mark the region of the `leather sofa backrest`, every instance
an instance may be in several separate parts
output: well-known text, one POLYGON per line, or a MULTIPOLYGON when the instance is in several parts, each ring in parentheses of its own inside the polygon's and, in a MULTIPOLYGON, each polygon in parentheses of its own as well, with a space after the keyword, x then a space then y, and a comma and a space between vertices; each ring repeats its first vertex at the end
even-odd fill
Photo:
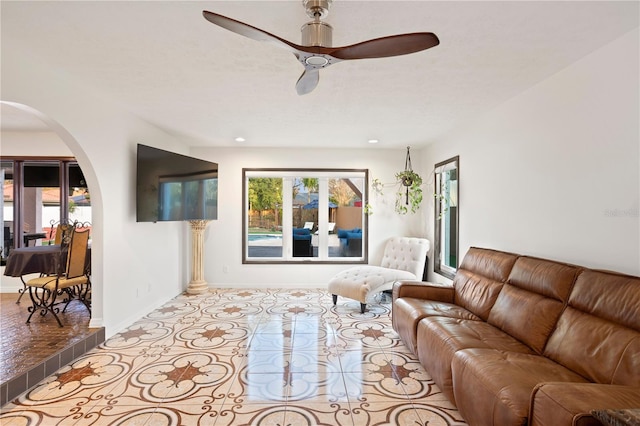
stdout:
POLYGON ((405 237, 391 237, 386 243, 380 266, 385 268, 403 270, 412 273, 419 279, 423 276, 426 260, 430 244, 429 240, 421 238, 405 237))
POLYGON ((471 247, 466 254, 453 279, 454 293, 454 303, 466 309, 486 321, 489 316, 491 309, 517 258, 516 254, 481 248, 471 247))
POLYGON ((553 261, 524 256, 518 258, 489 315, 488 322, 524 343, 536 352, 541 354, 550 335, 554 329, 558 319, 567 302, 571 290, 581 268, 553 261))
POLYGON ((568 305, 560 317, 558 323, 545 348, 544 355, 596 383, 640 386, 640 278, 611 272, 584 270, 578 277, 569 298, 568 305))

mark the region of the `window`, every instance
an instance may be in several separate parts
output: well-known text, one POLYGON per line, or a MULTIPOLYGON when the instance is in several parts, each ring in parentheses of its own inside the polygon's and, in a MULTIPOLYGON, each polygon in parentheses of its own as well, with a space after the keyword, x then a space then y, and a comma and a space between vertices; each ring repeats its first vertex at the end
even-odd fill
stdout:
POLYGON ((362 207, 366 206, 368 174, 367 170, 319 169, 243 169, 244 218, 243 225, 243 263, 280 263, 284 262, 299 263, 307 262, 330 263, 348 262, 353 263, 367 263, 367 218, 362 207))
POLYGON ((1 163, 0 181, 3 189, 2 209, 2 257, 6 257, 11 249, 29 244, 47 244, 52 223, 66 220, 84 222, 91 222, 91 210, 90 195, 81 170, 74 158, 57 158, 3 157, 1 163))
POLYGON ((434 179, 435 195, 435 220, 434 271, 439 274, 452 279, 456 272, 458 265, 458 256, 459 204, 458 200, 459 190, 459 157, 457 156, 435 165, 434 179))

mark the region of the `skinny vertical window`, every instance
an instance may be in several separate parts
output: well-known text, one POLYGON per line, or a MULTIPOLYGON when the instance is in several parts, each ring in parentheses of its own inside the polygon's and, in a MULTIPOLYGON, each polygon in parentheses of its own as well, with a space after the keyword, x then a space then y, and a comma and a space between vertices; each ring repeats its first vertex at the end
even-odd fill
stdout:
POLYGON ((435 191, 435 241, 434 272, 452 279, 457 270, 459 257, 458 251, 459 243, 459 183, 460 179, 459 172, 459 157, 457 156, 435 165, 434 181, 435 191))

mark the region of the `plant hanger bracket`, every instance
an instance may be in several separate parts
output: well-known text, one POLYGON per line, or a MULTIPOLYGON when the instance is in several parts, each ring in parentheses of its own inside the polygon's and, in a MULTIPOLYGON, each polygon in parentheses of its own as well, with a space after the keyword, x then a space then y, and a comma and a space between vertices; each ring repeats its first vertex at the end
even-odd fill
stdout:
POLYGON ((412 171, 411 159, 410 154, 410 146, 407 146, 407 150, 405 162, 405 171, 412 171))
MULTIPOLYGON (((409 179, 404 178, 406 179, 403 180, 403 184, 406 188, 405 197, 405 204, 409 206, 409 188, 412 184, 413 182, 409 179)), ((412 171, 411 159, 410 154, 410 146, 407 146, 407 151, 405 161, 405 172, 410 171, 412 171)))

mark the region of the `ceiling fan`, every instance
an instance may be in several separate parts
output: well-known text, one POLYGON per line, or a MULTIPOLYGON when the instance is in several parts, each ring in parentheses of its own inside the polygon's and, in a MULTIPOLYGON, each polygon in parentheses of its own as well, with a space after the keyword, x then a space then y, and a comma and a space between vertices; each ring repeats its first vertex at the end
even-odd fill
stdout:
POLYGON ((374 39, 348 46, 338 47, 331 47, 332 41, 332 26, 322 21, 328 14, 332 0, 303 0, 307 15, 313 19, 302 26, 302 45, 295 44, 270 33, 242 22, 208 11, 203 11, 204 18, 212 23, 233 32, 254 40, 271 42, 280 47, 291 51, 305 68, 303 73, 296 83, 296 89, 299 96, 309 93, 315 89, 319 80, 319 70, 344 60, 378 58, 403 55, 417 52, 439 45, 439 39, 434 33, 426 32, 401 34, 374 39))

